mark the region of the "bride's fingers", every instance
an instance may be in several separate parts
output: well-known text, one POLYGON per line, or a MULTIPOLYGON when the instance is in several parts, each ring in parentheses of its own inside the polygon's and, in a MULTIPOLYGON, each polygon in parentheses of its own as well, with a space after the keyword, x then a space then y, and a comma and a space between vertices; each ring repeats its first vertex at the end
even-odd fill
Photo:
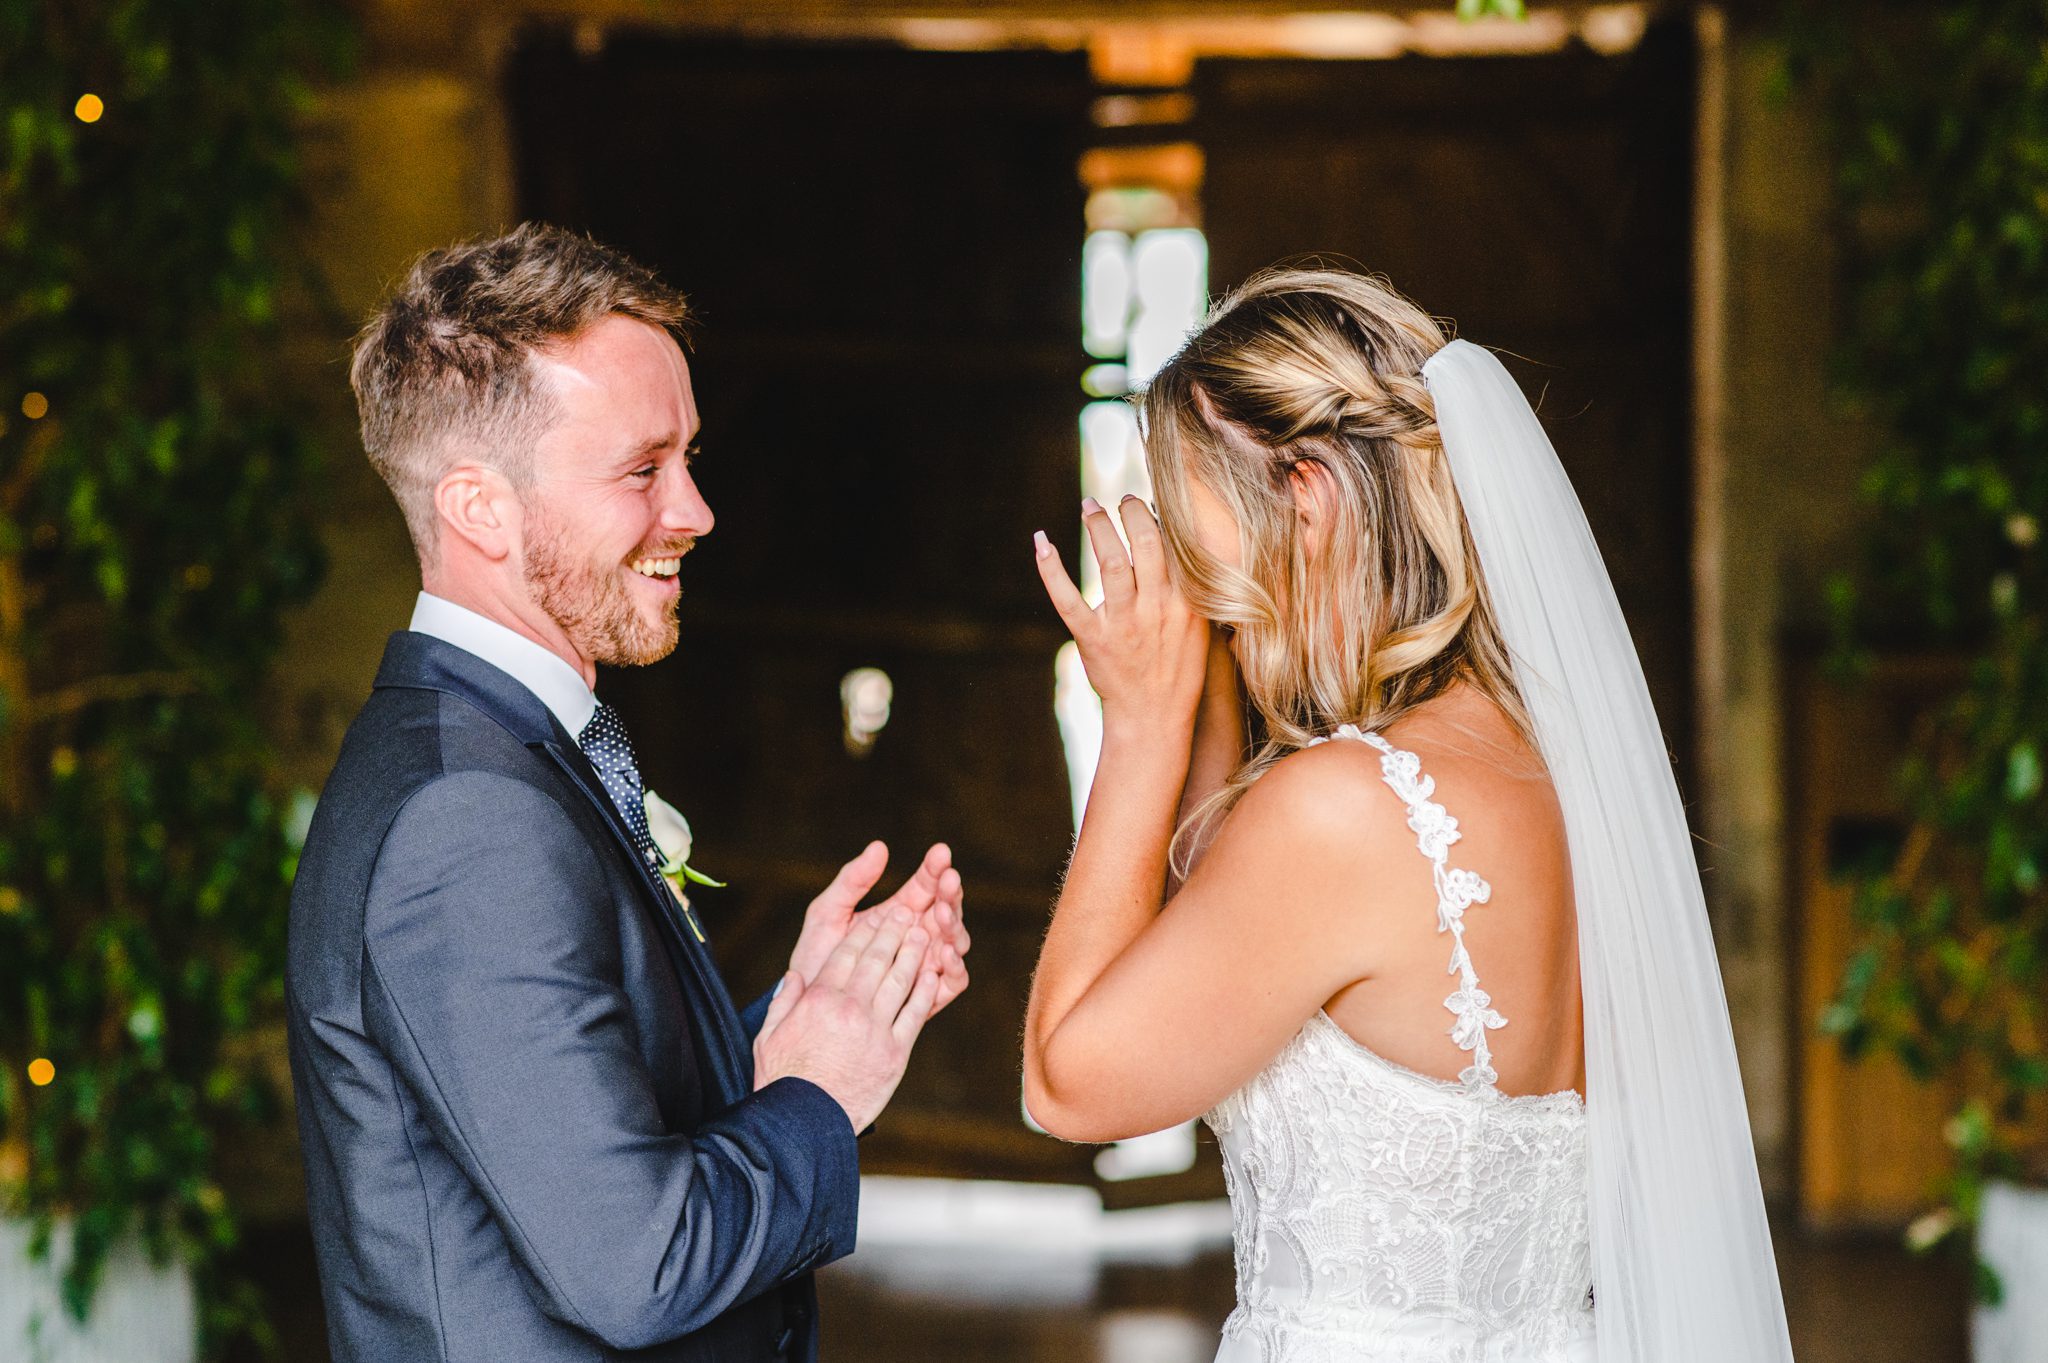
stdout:
POLYGON ((1120 502, 1119 512, 1130 546, 1130 555, 1135 574, 1137 589, 1141 597, 1166 592, 1172 586, 1168 574, 1163 540, 1158 523, 1148 504, 1137 495, 1129 495, 1120 502))
POLYGON ((1106 604, 1124 604, 1135 598, 1137 590, 1132 563, 1110 514, 1091 497, 1083 501, 1083 518, 1092 551, 1098 565, 1106 604))
POLYGON ((1041 580, 1053 605, 1070 632, 1078 636, 1091 610, 1062 565, 1057 551, 1042 530, 1034 535, 1037 566, 1041 580))

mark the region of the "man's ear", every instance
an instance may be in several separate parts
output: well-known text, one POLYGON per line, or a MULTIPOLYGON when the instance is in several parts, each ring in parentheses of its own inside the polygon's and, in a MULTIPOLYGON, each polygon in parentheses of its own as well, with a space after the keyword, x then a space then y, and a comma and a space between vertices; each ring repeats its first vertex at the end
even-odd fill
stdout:
POLYGON ((1334 478, 1326 466, 1316 459, 1305 459, 1295 463, 1289 471, 1289 486, 1296 508, 1305 555, 1312 561, 1319 553, 1322 536, 1334 509, 1337 490, 1334 478))
POLYGON ((445 474, 434 488, 434 503, 444 536, 456 536, 489 561, 503 561, 517 551, 523 529, 523 508, 511 484, 502 472, 485 464, 462 463, 445 474))

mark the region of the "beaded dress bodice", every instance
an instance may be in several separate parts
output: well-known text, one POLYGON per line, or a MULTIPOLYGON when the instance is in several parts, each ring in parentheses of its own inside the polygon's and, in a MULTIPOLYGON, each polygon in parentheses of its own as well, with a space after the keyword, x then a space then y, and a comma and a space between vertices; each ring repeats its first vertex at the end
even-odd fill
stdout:
POLYGON ((1590 1363, 1593 1333, 1586 1115, 1576 1092, 1510 1098, 1497 1089, 1486 1034, 1507 1024, 1492 1007, 1464 945, 1464 913, 1491 893, 1484 879, 1449 865, 1448 849, 1461 836, 1415 756, 1349 725, 1332 736, 1368 743, 1380 752, 1383 779, 1405 803, 1419 849, 1434 864, 1439 930, 1451 938, 1451 1035, 1473 1060, 1454 1082, 1400 1068, 1354 1041, 1325 1014, 1318 1012, 1268 1067, 1206 1115, 1221 1144, 1234 1223, 1237 1306, 1225 1325, 1217 1363, 1590 1363))

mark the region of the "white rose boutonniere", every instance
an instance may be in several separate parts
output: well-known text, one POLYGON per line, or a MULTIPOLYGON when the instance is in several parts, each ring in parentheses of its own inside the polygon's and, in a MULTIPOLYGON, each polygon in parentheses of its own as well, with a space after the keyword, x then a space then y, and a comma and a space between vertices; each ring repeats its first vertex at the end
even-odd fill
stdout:
POLYGON ((666 877, 714 888, 725 888, 725 883, 710 878, 688 865, 694 843, 690 826, 682 814, 650 789, 644 793, 644 805, 652 838, 663 859, 660 871, 666 877))

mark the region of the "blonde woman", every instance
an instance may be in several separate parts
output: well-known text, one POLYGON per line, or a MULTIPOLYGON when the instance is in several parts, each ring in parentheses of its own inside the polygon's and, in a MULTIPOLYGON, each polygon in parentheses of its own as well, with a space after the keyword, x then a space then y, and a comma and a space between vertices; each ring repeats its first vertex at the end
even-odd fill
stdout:
POLYGON ((1104 508, 1083 504, 1106 599, 1090 610, 1042 534, 1037 566, 1104 702, 1102 758, 1032 990, 1023 1061, 1027 1107, 1056 1136, 1110 1142, 1204 1116, 1221 1139, 1235 1216, 1238 1297, 1218 1363, 1777 1363, 1790 1353, 1723 998, 1682 810, 1642 673, 1575 495, 1526 400, 1489 351, 1446 337, 1431 317, 1377 281, 1341 272, 1274 271, 1225 298, 1141 399, 1158 519, 1136 499, 1119 508, 1128 550, 1104 508), (1262 738, 1248 753, 1247 704, 1262 738))

